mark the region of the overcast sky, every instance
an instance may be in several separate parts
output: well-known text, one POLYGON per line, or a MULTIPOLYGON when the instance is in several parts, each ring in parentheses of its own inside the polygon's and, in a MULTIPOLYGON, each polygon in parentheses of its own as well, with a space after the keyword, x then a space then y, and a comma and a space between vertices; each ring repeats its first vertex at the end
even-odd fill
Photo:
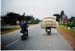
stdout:
POLYGON ((33 15, 33 16, 41 19, 42 18, 48 16, 50 16, 57 13, 60 14, 61 10, 64 10, 65 13, 68 17, 75 16, 75 0, 1 0, 1 15, 3 15, 7 13, 8 12, 13 12, 21 14, 23 14, 25 11, 26 15, 33 15))

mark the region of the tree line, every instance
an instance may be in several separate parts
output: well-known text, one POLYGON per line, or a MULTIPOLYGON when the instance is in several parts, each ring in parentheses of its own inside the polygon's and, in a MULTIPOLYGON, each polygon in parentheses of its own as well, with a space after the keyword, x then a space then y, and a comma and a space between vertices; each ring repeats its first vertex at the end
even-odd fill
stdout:
POLYGON ((1 16, 1 24, 3 25, 4 24, 17 25, 16 21, 17 22, 18 21, 22 21, 23 20, 27 22, 29 24, 36 24, 40 22, 41 21, 37 18, 35 19, 32 15, 28 15, 26 16, 24 12, 23 15, 21 15, 17 13, 9 12, 10 13, 5 14, 7 15, 1 16))
POLYGON ((53 14, 53 16, 56 16, 56 21, 57 21, 62 24, 68 27, 72 27, 70 28, 75 27, 75 16, 73 16, 69 18, 67 16, 64 12, 64 10, 63 10, 59 13, 61 14, 53 14))

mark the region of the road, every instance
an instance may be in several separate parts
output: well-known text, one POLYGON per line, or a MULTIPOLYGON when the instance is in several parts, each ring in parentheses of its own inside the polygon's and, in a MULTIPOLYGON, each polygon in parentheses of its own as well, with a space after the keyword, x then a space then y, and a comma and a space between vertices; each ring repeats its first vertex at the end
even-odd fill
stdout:
POLYGON ((4 35, 1 36, 1 41, 2 45, 0 46, 2 46, 2 50, 73 50, 69 43, 61 36, 59 32, 55 31, 57 30, 52 28, 51 35, 47 35, 47 34, 44 29, 41 29, 40 25, 36 25, 34 26, 29 28, 29 38, 27 40, 23 41, 21 40, 20 35, 20 33, 21 35, 20 30, 14 32, 8 33, 4 35))

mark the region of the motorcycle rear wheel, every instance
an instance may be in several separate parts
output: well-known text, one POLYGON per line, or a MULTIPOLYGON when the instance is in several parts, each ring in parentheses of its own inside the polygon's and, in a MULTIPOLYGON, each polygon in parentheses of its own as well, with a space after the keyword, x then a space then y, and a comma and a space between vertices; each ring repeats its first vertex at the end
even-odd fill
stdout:
POLYGON ((45 30, 49 36, 51 33, 51 28, 49 27, 45 29, 45 30), (50 31, 47 31, 48 28, 50 31))
POLYGON ((26 33, 25 31, 21 37, 22 40, 26 40, 28 37, 28 30, 26 33))

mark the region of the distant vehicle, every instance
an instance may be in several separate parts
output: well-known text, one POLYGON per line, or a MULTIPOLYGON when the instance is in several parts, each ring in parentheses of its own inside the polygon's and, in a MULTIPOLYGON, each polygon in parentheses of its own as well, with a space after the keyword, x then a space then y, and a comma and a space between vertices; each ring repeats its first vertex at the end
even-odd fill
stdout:
POLYGON ((54 16, 49 16, 51 17, 47 17, 43 18, 42 22, 41 23, 41 28, 45 28, 45 30, 49 35, 51 32, 51 28, 57 28, 58 26, 58 22, 56 21, 56 17, 54 16))

